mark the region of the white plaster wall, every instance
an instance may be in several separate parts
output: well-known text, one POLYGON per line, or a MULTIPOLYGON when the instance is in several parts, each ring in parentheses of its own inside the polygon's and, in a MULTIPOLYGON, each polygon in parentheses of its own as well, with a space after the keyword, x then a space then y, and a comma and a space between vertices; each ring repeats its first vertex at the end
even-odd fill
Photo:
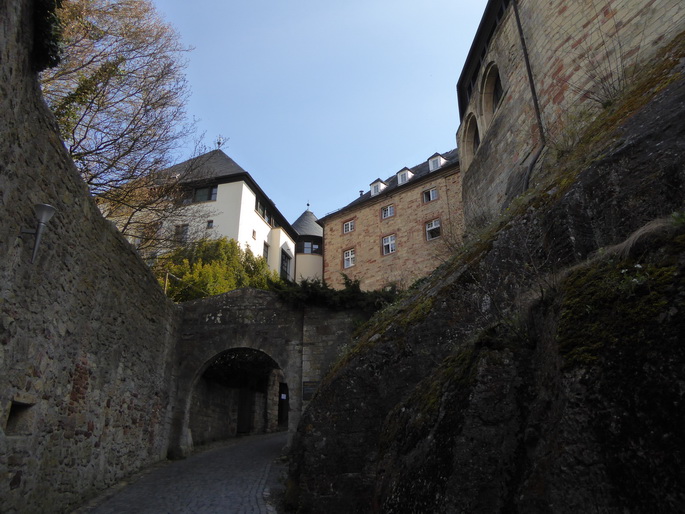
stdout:
POLYGON ((295 244, 283 228, 273 228, 270 233, 268 242, 270 246, 269 263, 269 267, 280 272, 281 252, 282 249, 287 248, 293 257, 291 263, 290 272, 291 278, 294 278, 295 254, 295 244))
POLYGON ((295 278, 298 283, 305 279, 316 280, 321 280, 323 277, 323 256, 315 254, 303 254, 301 253, 296 255, 296 260, 295 278))
MULTIPOLYGON (((271 228, 267 222, 261 217, 255 209, 256 199, 256 195, 245 183, 241 182, 242 187, 241 194, 240 215, 240 222, 238 228, 238 234, 236 238, 242 249, 250 248, 253 253, 258 256, 263 256, 263 251, 264 243, 268 241, 271 228)), ((270 265, 270 269, 279 269, 270 265)))
POLYGON ((244 182, 234 182, 236 183, 219 184, 217 191, 217 200, 213 201, 190 205, 188 209, 197 209, 199 212, 197 218, 198 227, 201 231, 206 227, 206 223, 210 219, 214 221, 214 228, 206 231, 206 236, 216 238, 224 236, 230 239, 238 240, 239 232, 241 199, 244 182))
MULTIPOLYGON (((193 227, 192 234, 204 233, 207 237, 216 238, 223 236, 237 241, 242 249, 250 248, 253 253, 258 256, 263 256, 264 243, 269 244, 270 250, 267 262, 271 270, 280 271, 280 254, 282 245, 286 245, 294 256, 295 243, 282 228, 273 229, 258 213, 255 209, 256 194, 243 181, 218 185, 216 201, 212 201, 189 205, 189 209, 197 210, 196 222, 197 226, 193 227), (207 220, 214 220, 214 229, 205 230, 207 220)), ((291 264, 291 274, 295 271, 291 264)))

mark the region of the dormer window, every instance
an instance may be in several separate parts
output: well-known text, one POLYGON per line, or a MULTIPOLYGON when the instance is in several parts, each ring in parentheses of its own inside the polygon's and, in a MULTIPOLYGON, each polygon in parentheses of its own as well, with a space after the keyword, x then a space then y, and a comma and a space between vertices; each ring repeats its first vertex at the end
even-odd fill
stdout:
POLYGON ((413 177, 413 173, 407 168, 404 169, 397 173, 397 181, 398 185, 402 185, 406 183, 413 177))
POLYGON ((445 162, 445 160, 443 157, 438 155, 438 156, 431 157, 429 160, 429 171, 433 172, 441 167, 442 167, 445 162))
POLYGON ((371 196, 375 196, 379 194, 386 187, 386 183, 379 179, 380 180, 378 180, 371 184, 371 196))

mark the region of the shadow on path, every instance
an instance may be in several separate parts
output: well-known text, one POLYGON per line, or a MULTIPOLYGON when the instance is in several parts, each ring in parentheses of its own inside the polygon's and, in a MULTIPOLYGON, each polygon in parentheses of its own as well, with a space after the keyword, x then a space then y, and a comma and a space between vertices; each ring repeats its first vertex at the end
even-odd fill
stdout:
POLYGON ((107 491, 75 512, 79 514, 102 514, 139 513, 152 514, 185 513, 227 513, 234 514, 260 513, 277 513, 276 500, 282 486, 280 478, 286 466, 284 460, 279 458, 287 442, 287 431, 271 434, 242 437, 202 447, 195 454, 184 460, 163 462, 146 469, 107 491))

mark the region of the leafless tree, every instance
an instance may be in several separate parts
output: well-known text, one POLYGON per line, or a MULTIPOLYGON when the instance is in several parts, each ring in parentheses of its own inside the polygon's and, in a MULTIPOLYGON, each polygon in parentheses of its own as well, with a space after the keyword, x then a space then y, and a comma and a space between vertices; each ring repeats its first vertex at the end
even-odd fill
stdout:
POLYGON ((189 50, 180 43, 179 37, 172 27, 164 23, 148 0, 70 0, 63 3, 57 14, 63 26, 63 53, 60 64, 41 73, 41 86, 46 100, 56 117, 65 145, 105 216, 113 219, 124 234, 131 237, 154 236, 162 221, 181 215, 183 189, 178 185, 185 177, 165 175, 160 172, 170 166, 171 152, 187 141, 194 127, 186 120, 185 106, 189 93, 184 73, 186 65, 185 53, 189 50))

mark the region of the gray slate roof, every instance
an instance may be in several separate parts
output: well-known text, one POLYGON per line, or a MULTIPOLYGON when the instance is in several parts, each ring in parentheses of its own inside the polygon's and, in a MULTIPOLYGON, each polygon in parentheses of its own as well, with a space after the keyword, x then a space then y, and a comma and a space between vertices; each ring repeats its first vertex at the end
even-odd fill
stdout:
POLYGON ((175 165, 165 170, 165 173, 181 175, 181 183, 212 179, 216 179, 233 175, 246 174, 248 173, 221 150, 217 149, 175 165))
MULTIPOLYGON (((381 194, 385 194, 399 187, 404 187, 427 175, 441 171, 448 167, 458 164, 459 160, 458 153, 458 149, 453 149, 447 152, 433 154, 429 159, 436 156, 442 156, 446 161, 441 168, 432 172, 429 169, 429 165, 427 160, 409 169, 413 173, 413 177, 405 184, 398 186, 396 173, 383 181, 386 185, 381 194)), ((322 220, 326 218, 330 215, 365 202, 372 198, 370 190, 366 192, 344 207, 322 218, 322 220)))
POLYGON ((308 208, 292 225, 299 235, 304 236, 314 236, 323 237, 323 227, 317 223, 317 218, 308 208))
POLYGON ((188 187, 194 187, 240 181, 244 181, 253 191, 260 201, 266 202, 269 211, 274 217, 278 225, 286 230, 293 240, 297 237, 297 233, 277 208, 275 204, 266 194, 246 170, 241 167, 221 150, 217 149, 173 166, 162 172, 172 175, 180 174, 180 183, 188 187))

